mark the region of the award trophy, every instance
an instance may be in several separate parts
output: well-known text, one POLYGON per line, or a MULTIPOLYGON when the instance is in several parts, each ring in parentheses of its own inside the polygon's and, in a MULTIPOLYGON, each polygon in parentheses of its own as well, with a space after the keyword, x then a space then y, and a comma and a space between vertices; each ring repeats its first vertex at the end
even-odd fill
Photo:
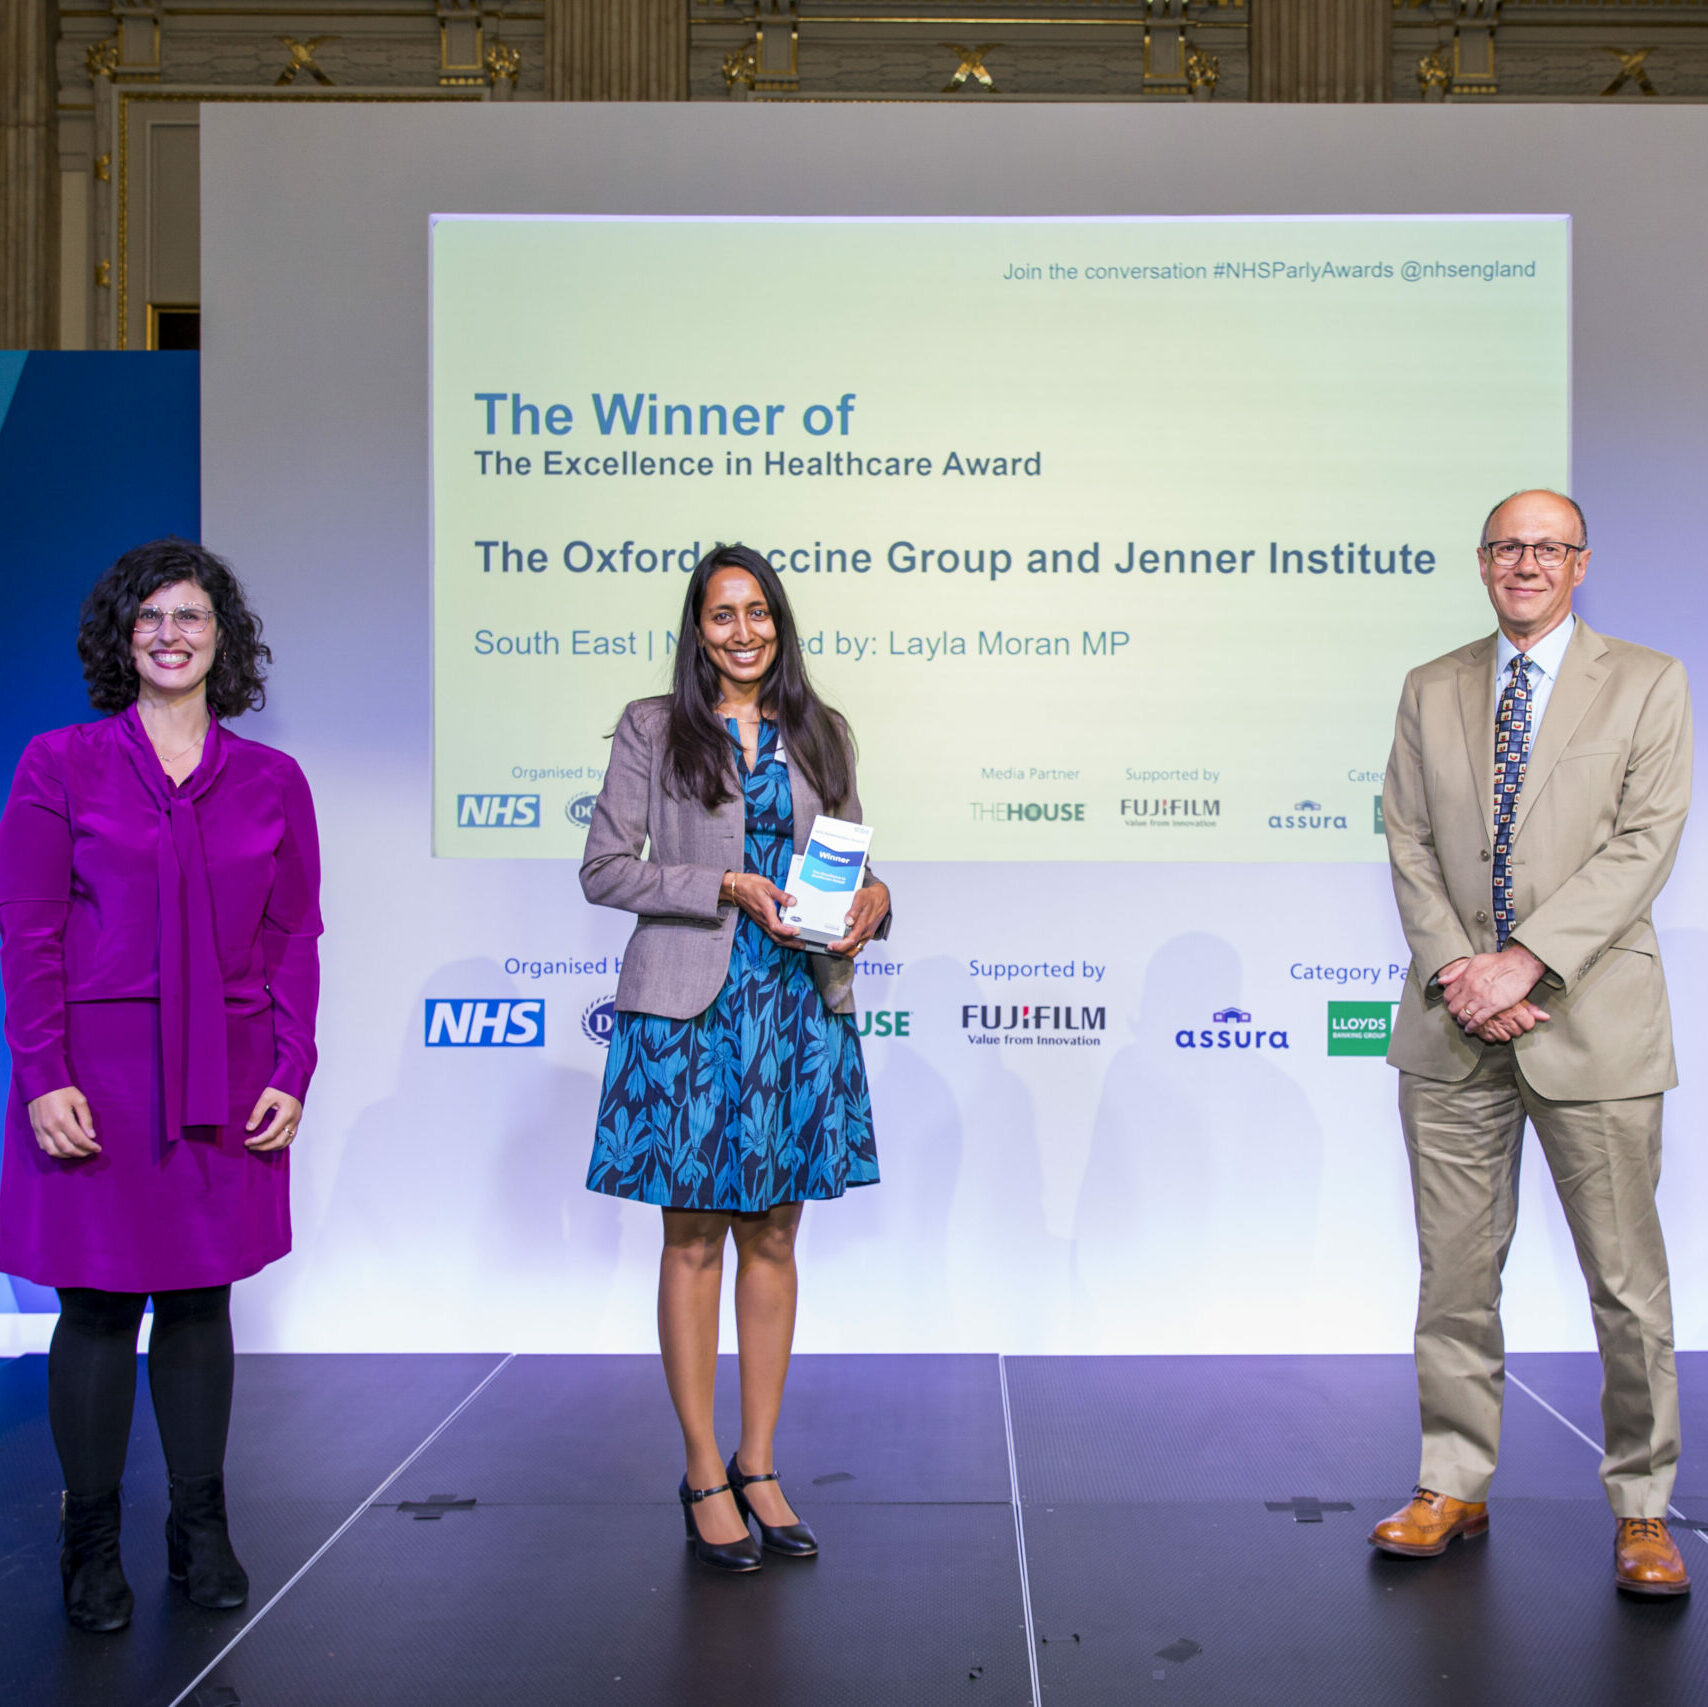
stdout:
POLYGON ((815 818, 804 850, 791 857, 787 888, 795 903, 781 912, 783 922, 797 927, 799 934, 790 943, 809 952, 822 953, 849 934, 845 916, 864 879, 872 827, 820 815, 815 818))

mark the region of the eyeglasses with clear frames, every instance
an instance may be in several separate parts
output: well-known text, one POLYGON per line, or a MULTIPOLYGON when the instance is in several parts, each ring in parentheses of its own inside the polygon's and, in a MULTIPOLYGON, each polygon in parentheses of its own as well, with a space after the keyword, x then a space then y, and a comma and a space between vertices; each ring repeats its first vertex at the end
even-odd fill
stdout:
POLYGON ((1539 568, 1552 569, 1562 567, 1571 555, 1586 548, 1557 541, 1527 542, 1515 540, 1489 541, 1483 548, 1494 562, 1503 567, 1515 567, 1521 563, 1526 552, 1531 552, 1539 568))
POLYGON ((135 631, 150 633, 157 631, 169 615, 178 630, 187 635, 196 636, 204 632, 212 621, 214 613, 206 607, 183 605, 168 611, 148 604, 138 609, 134 624, 135 631))

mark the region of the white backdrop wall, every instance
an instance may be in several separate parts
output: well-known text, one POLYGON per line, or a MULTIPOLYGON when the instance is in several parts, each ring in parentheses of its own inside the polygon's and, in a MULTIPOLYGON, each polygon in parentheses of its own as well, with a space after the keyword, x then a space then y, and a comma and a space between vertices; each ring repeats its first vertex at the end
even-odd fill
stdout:
MULTIPOLYGON (((327 866, 322 1064, 295 1156, 296 1254, 238 1290, 239 1339, 247 1349, 643 1349, 651 1345, 658 1213, 581 1189, 604 1054, 580 1018, 615 987, 610 972, 534 977, 506 963, 595 961, 622 950, 625 920, 584 906, 570 866, 430 859, 427 216, 440 211, 779 214, 1277 214, 1566 212, 1575 220, 1575 490, 1589 512, 1596 555, 1582 608, 1598 628, 1706 661, 1700 472, 1708 462, 1708 347, 1699 308, 1707 261, 1708 112, 1690 108, 978 107, 211 107, 204 115, 204 537, 246 576, 278 655, 273 705, 246 730, 298 756, 316 789, 327 866), (549 1026, 544 1050, 423 1049, 427 997, 543 997, 549 1026)), ((860 979, 866 1006, 909 1015, 907 1035, 868 1039, 884 1184, 809 1211, 803 1241, 802 1350, 1399 1351, 1408 1348, 1417 1264, 1390 1068, 1325 1050, 1329 997, 1393 998, 1405 955, 1382 866, 890 866, 898 918, 885 958, 860 979), (1042 999, 1105 1009, 1098 1048, 969 1047, 963 1005, 1042 999), (1174 1039, 1230 1006, 1287 1042, 1259 1053, 1183 1050, 1174 1039), (1000 980, 972 964, 1048 963, 1073 975, 1000 980), (1375 969, 1376 975, 1338 989, 1305 968, 1375 969)), ((1685 1078, 1669 1102, 1664 1201, 1682 1346, 1708 1345, 1704 1122, 1696 1040, 1708 1015, 1708 871, 1696 828, 1658 913, 1685 1078)), ((1530 1349, 1591 1345, 1582 1280, 1534 1145, 1506 1302, 1510 1344, 1530 1349)), ((763 279, 707 279, 705 336, 750 341, 759 362, 825 334, 809 303, 770 300, 763 279)), ((1368 770, 1383 768, 1387 724, 1364 734, 1368 770)), ((1155 326, 1155 338, 1213 339, 1214 326, 1155 326)), ((906 763, 906 754, 867 751, 866 767, 906 763)), ((1466 576, 1479 516, 1466 516, 1466 576)))

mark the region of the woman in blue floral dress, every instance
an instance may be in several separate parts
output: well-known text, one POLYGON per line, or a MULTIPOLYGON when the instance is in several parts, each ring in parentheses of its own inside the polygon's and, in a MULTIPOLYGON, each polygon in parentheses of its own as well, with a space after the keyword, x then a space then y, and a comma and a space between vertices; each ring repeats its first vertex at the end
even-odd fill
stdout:
POLYGON ((670 695, 631 703, 619 724, 580 874, 587 899, 639 915, 622 967, 588 1188, 660 1206, 665 1224, 659 1299, 660 1348, 688 1459, 680 1491, 688 1539, 703 1562, 731 1571, 759 1568, 751 1517, 767 1550, 796 1557, 817 1552, 817 1540, 785 1500, 771 1456, 793 1336, 797 1283, 793 1251, 803 1203, 878 1181, 870 1102, 852 1004, 852 957, 889 926, 889 891, 869 871, 847 914, 848 935, 826 955, 804 953, 781 917, 790 860, 819 812, 858 821, 860 810, 848 728, 812 691, 784 589, 763 556, 738 546, 717 548, 696 567, 687 590, 670 695), (738 1450, 724 1464, 712 1428, 720 1298, 725 1240, 735 1242, 742 1429, 738 1450))

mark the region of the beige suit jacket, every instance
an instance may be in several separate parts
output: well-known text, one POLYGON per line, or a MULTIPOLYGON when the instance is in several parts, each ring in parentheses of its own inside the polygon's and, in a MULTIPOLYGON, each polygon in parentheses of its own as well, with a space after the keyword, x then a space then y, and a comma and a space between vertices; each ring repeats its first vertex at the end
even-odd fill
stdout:
MULTIPOLYGON (((589 902, 639 914, 619 975, 616 1008, 687 1020, 709 1008, 727 976, 739 909, 718 899, 724 871, 744 869, 744 805, 739 789, 717 810, 709 813, 698 799, 682 800, 665 788, 662 777, 669 699, 663 696, 629 703, 615 731, 610 762, 589 829, 579 879, 589 902)), ((854 963, 847 958, 808 954, 826 1008, 833 1013, 853 1013, 854 963)), ((814 819, 826 809, 800 767, 790 766, 794 847, 803 852, 814 819)), ((863 822, 857 791, 836 816, 863 822)), ((875 935, 888 936, 888 914, 875 935)), ((869 866, 865 882, 877 881, 869 866)))
POLYGON ((1649 911, 1673 864, 1689 804, 1693 730, 1685 668, 1674 658, 1593 632, 1579 617, 1532 748, 1513 823, 1514 937, 1548 968, 1533 998, 1553 1017, 1510 1045, 1486 1045, 1460 1031, 1432 980, 1443 965, 1497 947, 1491 900, 1494 815, 1495 636, 1491 635, 1411 671, 1404 686, 1382 798, 1394 891, 1412 958, 1387 1059, 1402 1070, 1442 1082, 1468 1077, 1487 1047, 1512 1047, 1528 1084, 1550 1100, 1614 1100, 1659 1092, 1676 1084, 1667 991, 1649 911))

